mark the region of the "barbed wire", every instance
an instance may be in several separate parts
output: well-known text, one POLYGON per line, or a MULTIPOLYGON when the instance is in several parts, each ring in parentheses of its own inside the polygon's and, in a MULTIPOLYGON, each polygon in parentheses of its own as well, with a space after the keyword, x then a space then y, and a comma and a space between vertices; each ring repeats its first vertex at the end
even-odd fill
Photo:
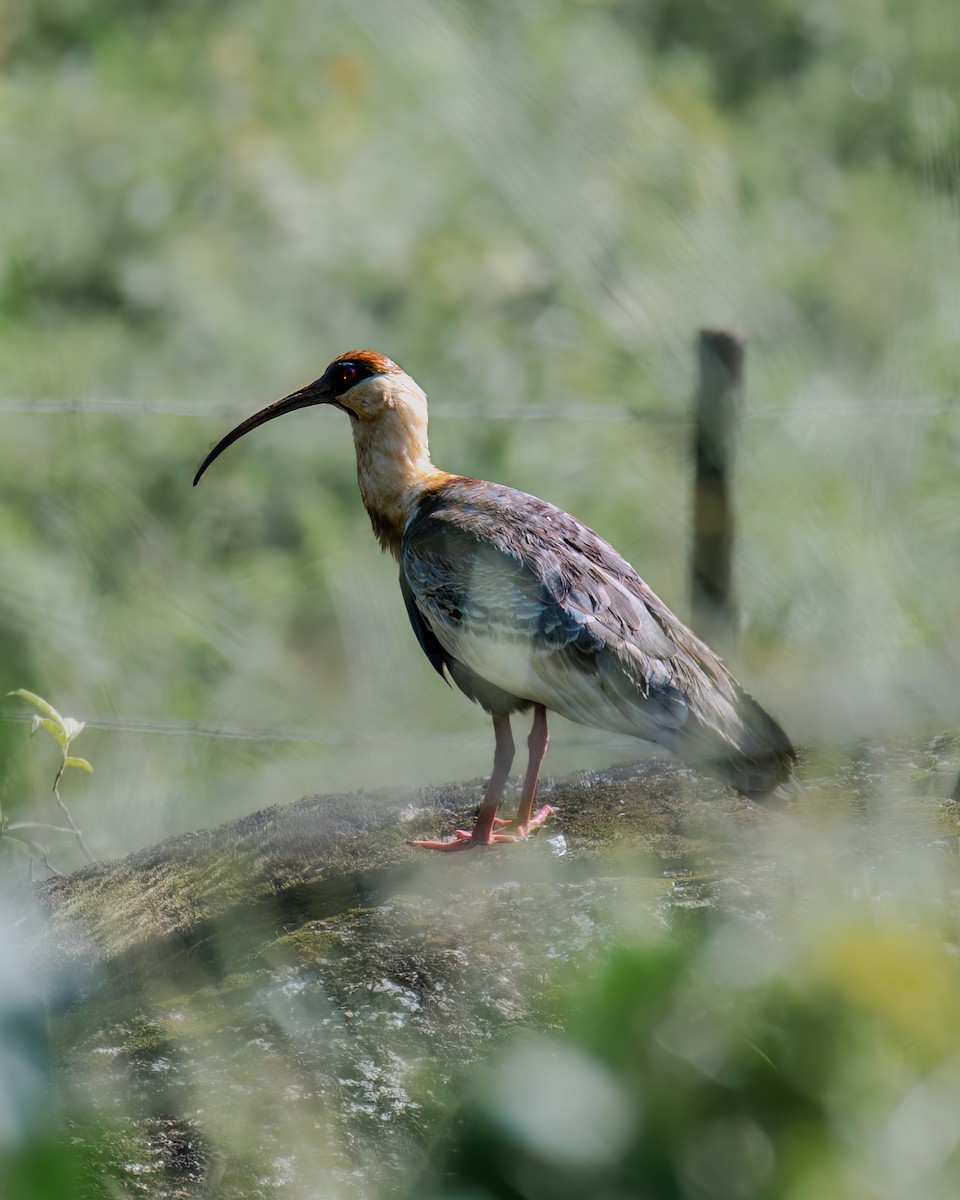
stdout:
MULTIPOLYGON (((467 745, 480 736, 469 733, 419 735, 394 732, 379 732, 367 734, 360 730, 316 729, 247 726, 233 723, 199 722, 154 717, 93 715, 83 719, 87 728, 117 732, 179 737, 190 737, 258 742, 305 743, 323 745, 409 745, 427 741, 455 745, 467 745)), ((15 712, 0 708, 0 722, 27 724, 32 720, 31 714, 15 712)))
MULTIPOLYGON (((142 415, 198 418, 239 418, 248 414, 252 406, 229 402, 207 402, 196 404, 167 399, 147 400, 115 397, 33 398, 0 396, 0 413, 28 415, 142 415)), ((548 405, 496 406, 431 404, 431 418, 462 420, 555 421, 614 423, 643 422, 690 423, 692 412, 672 412, 639 407, 584 404, 580 406, 548 405)), ((880 416, 931 416, 960 410, 960 396, 840 402, 830 401, 783 405, 745 404, 741 411, 744 418, 793 418, 810 414, 880 416)))
MULTIPOLYGON (((297 727, 260 727, 224 722, 199 722, 160 717, 112 715, 95 715, 82 718, 86 728, 120 733, 267 743, 299 743, 328 746, 357 746, 398 747, 439 744, 455 748, 465 748, 488 743, 488 726, 452 733, 405 733, 397 731, 379 730, 368 733, 358 729, 308 729, 297 727)), ((30 713, 17 712, 0 705, 0 723, 29 724, 33 718, 30 713)), ((566 745, 595 744, 599 740, 595 734, 592 739, 569 737, 564 739, 566 745)), ((600 741, 615 740, 601 737, 600 741)))

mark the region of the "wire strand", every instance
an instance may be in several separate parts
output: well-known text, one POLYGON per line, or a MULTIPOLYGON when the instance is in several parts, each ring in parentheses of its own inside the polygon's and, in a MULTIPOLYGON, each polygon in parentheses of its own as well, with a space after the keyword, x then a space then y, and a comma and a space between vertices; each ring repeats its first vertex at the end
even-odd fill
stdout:
MULTIPOLYGON (((466 747, 486 742, 486 731, 480 729, 455 733, 406 734, 379 730, 368 734, 354 730, 259 727, 223 722, 193 722, 168 718, 127 715, 94 715, 84 718, 85 728, 122 733, 207 739, 220 739, 267 743, 299 743, 333 746, 407 746, 444 744, 453 747, 466 747)), ((0 708, 0 723, 29 724, 31 715, 0 708)), ((567 744, 579 744, 575 736, 573 742, 566 738, 567 744)))
MULTIPOLYGON (((250 408, 233 402, 206 402, 200 405, 168 400, 147 400, 113 397, 82 397, 50 398, 0 397, 0 413, 35 415, 89 414, 131 416, 142 415, 199 418, 231 418, 245 415, 250 408)), ((554 405, 500 406, 458 405, 431 405, 431 417, 440 419, 475 420, 603 422, 648 422, 687 423, 692 419, 690 413, 606 405, 560 406, 554 405)), ((960 411, 960 397, 950 396, 837 403, 814 403, 799 405, 771 405, 745 404, 741 412, 744 418, 791 418, 807 414, 927 416, 960 411)))

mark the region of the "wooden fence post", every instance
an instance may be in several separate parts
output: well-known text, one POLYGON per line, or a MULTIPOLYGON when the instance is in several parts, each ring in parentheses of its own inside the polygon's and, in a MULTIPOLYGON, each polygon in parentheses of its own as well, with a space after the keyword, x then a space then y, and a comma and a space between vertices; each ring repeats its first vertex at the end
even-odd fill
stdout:
POLYGON ((703 329, 698 334, 698 384, 695 398, 693 540, 691 563, 692 628, 722 654, 732 647, 736 638, 738 615, 733 586, 734 515, 732 493, 732 476, 737 424, 743 389, 744 340, 729 332, 703 329))

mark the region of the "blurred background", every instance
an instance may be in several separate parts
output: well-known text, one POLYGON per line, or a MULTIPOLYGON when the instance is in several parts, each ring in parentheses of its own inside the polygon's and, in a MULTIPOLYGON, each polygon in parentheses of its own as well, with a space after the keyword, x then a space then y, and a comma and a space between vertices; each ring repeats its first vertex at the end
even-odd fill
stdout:
MULTIPOLYGON (((955 1197, 960 1179, 957 822, 948 805, 960 711, 960 359, 960 100, 956 1, 806 0, 340 0, 193 0, 10 0, 0 12, 0 692, 27 687, 86 725, 74 748, 96 771, 68 773, 61 790, 100 859, 308 794, 478 778, 491 767, 487 717, 437 680, 408 627, 392 561, 380 555, 358 498, 349 421, 335 410, 299 412, 244 439, 192 490, 197 462, 238 420, 310 379, 341 351, 369 345, 397 360, 431 395, 431 445, 438 466, 507 483, 564 506, 612 541, 682 618, 690 614, 691 420, 697 329, 727 327, 747 337, 746 393, 736 452, 738 643, 728 658, 737 676, 808 750, 808 799, 785 823, 719 804, 707 856, 669 870, 614 856, 600 890, 562 864, 488 888, 482 865, 462 895, 440 871, 387 914, 356 913, 296 947, 306 975, 235 964, 235 995, 144 993, 133 1017, 119 995, 52 1019, 12 907, 0 910, 0 1188, 20 1200, 84 1195, 371 1196, 357 1172, 370 1160, 421 1195, 535 1197, 955 1197), (374 966, 354 967, 351 921, 379 929, 374 966), (419 953, 441 983, 424 1001, 419 953), (159 1187, 160 1150, 181 1167, 159 1187)), ((49 793, 59 755, 45 732, 30 741, 28 704, 0 702, 0 806, 6 821, 59 821, 49 793)), ((642 748, 556 720, 547 773, 605 766, 642 748)), ((73 840, 49 838, 51 863, 66 872, 85 861, 73 840)), ((0 846, 0 883, 27 878, 27 860, 0 846)))
MULTIPOLYGON (((9 4, 0 20, 3 213, 0 235, 0 656, 3 690, 26 686, 89 725, 77 747, 98 771, 69 781, 82 821, 103 857, 307 792, 479 776, 489 770, 489 723, 480 711, 439 685, 408 628, 391 561, 380 556, 357 497, 349 423, 332 410, 296 414, 241 443, 192 491, 196 462, 241 417, 317 375, 339 351, 369 345, 398 360, 431 395, 433 458, 446 469, 498 479, 564 506, 611 540, 682 617, 689 615, 690 414, 696 328, 718 324, 748 336, 747 405, 739 437, 737 583, 743 627, 733 669, 801 742, 956 725, 960 707, 958 405, 960 131, 953 4, 929 0, 898 13, 876 0, 838 6, 759 0, 732 10, 705 0, 437 4, 433 0, 198 4, 36 0, 9 4)), ((21 701, 3 702, 2 803, 14 815, 46 798, 55 747, 26 742, 21 701)), ((558 723, 547 769, 555 773, 637 754, 639 746, 558 723)))

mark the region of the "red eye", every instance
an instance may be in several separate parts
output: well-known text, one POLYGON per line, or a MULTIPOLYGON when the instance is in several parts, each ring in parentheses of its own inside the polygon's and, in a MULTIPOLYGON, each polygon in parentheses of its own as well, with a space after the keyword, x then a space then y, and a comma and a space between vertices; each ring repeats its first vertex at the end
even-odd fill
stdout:
POLYGON ((341 369, 341 378, 344 383, 350 383, 357 377, 357 369, 355 365, 351 364, 345 364, 341 369))

